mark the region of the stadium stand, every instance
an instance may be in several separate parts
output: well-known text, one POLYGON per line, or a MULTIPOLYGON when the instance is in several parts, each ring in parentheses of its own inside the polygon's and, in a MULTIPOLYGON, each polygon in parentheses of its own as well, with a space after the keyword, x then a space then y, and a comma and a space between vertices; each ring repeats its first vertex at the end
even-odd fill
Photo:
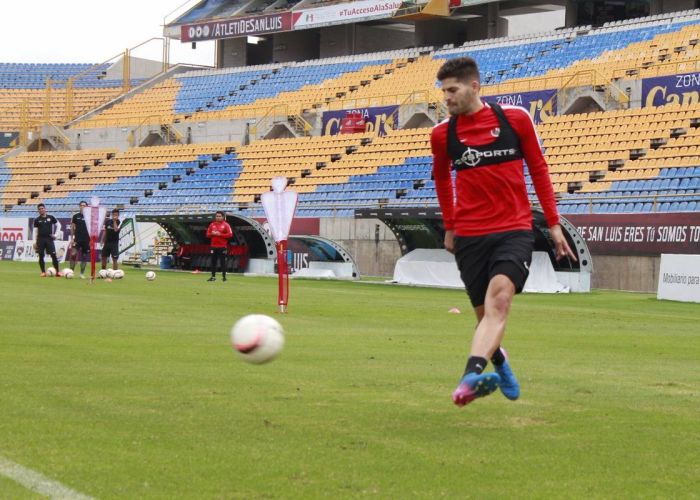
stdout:
MULTIPOLYGON (((593 70, 598 83, 608 85, 623 77, 632 81, 651 75, 674 74, 697 65, 700 34, 697 11, 677 15, 637 20, 594 29, 586 26, 547 33, 466 43, 462 46, 436 50, 412 49, 313 61, 216 70, 194 71, 175 76, 73 125, 73 129, 137 126, 147 123, 170 124, 179 122, 253 118, 259 120, 276 107, 283 107, 287 114, 315 112, 402 103, 418 91, 434 102, 440 100, 434 74, 446 58, 469 54, 480 62, 485 95, 528 90, 561 89, 576 75, 593 70)), ((23 153, 7 161, 2 202, 12 206, 10 213, 26 213, 40 197, 56 211, 73 209, 77 199, 96 194, 113 204, 133 205, 142 211, 202 210, 224 206, 252 215, 261 213, 255 202, 275 175, 289 176, 300 195, 299 216, 350 215, 359 206, 436 206, 434 187, 430 174, 429 128, 392 130, 394 115, 386 136, 367 133, 332 136, 315 136, 258 140, 243 146, 227 143, 131 148, 124 152, 101 150, 54 154, 23 153), (30 173, 43 161, 53 165, 40 176, 30 173), (81 170, 85 162, 94 162, 88 171, 81 170)), ((700 132, 700 105, 691 102, 660 107, 630 107, 626 101, 621 109, 547 117, 539 128, 554 183, 564 213, 691 211, 700 210, 700 132)))
MULTIPOLYGON (((122 81, 104 79, 108 65, 76 64, 20 64, 0 63, 0 131, 5 132, 17 131, 21 128, 23 118, 27 123, 46 122, 63 124, 122 94, 122 81), (70 79, 72 88, 67 84, 70 79)), ((130 82, 135 85, 143 80, 134 79, 130 82)))

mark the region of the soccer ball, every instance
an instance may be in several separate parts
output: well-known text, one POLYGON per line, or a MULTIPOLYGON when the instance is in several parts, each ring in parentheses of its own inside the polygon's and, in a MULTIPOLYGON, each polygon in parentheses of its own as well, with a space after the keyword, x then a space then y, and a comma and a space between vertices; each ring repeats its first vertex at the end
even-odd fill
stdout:
POLYGON ((113 269, 110 269, 106 270, 106 277, 109 279, 111 279, 115 277, 115 272, 113 269))
POLYGON ((119 269, 113 272, 113 278, 116 279, 120 279, 124 278, 125 274, 123 270, 119 269))
POLYGON ((252 314, 244 317, 236 322, 231 331, 231 340, 233 347, 245 361, 256 364, 265 363, 275 358, 281 351, 284 345, 284 331, 279 322, 269 316, 258 314, 252 314))
POLYGON ((74 271, 69 268, 67 268, 62 271, 63 276, 67 279, 72 279, 74 276, 74 271))
POLYGON ((108 271, 105 269, 101 269, 98 274, 99 278, 104 279, 108 278, 108 271))
POLYGON ((56 270, 54 267, 50 267, 46 269, 46 275, 52 277, 56 276, 56 270))
POLYGON ((145 275, 145 276, 148 281, 152 281, 156 279, 156 273, 153 271, 148 271, 145 275))

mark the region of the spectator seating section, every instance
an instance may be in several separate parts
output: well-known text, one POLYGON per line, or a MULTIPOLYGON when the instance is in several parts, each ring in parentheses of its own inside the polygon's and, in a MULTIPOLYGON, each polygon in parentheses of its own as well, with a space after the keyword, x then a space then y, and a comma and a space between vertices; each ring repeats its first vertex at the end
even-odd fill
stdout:
POLYGON ((681 17, 670 23, 669 19, 591 30, 568 29, 544 35, 492 41, 470 42, 460 47, 435 51, 431 54, 419 49, 333 59, 311 62, 192 72, 176 76, 121 103, 93 118, 79 123, 77 127, 136 125, 145 121, 167 123, 177 120, 212 120, 262 117, 271 108, 281 105, 288 107, 290 114, 298 114, 307 109, 341 109, 375 105, 399 104, 417 91, 437 95, 435 75, 444 59, 469 54, 480 62, 485 95, 517 91, 562 87, 575 73, 595 68, 598 79, 675 73, 694 66, 690 61, 697 56, 696 39, 698 21, 695 17, 681 17), (637 64, 638 74, 627 74, 627 70, 637 64))
MULTIPOLYGON (((385 137, 361 134, 266 140, 234 148, 232 144, 210 144, 131 149, 125 152, 97 151, 22 154, 7 161, 6 171, 0 170, 0 185, 3 203, 14 206, 21 197, 25 204, 12 207, 12 214, 27 211, 40 198, 59 210, 72 210, 78 201, 95 193, 112 204, 136 203, 139 211, 208 210, 218 207, 233 208, 250 215, 262 215, 255 198, 269 188, 271 178, 280 174, 293 180, 293 188, 300 193, 299 215, 350 215, 357 206, 436 206, 429 143, 430 129, 391 130, 385 137), (52 164, 51 169, 35 175, 37 162, 52 164)), ((297 113, 309 108, 331 109, 388 104, 384 97, 400 101, 415 91, 436 92, 435 72, 445 58, 468 53, 479 60, 484 80, 496 85, 484 86, 484 93, 497 93, 512 82, 553 89, 545 79, 564 79, 596 62, 605 62, 605 79, 638 64, 639 72, 626 77, 644 76, 652 67, 660 75, 676 63, 672 73, 694 56, 700 33, 698 21, 687 16, 609 27, 586 32, 568 30, 535 37, 479 42, 422 55, 420 50, 306 63, 188 73, 169 79, 81 123, 78 127, 138 125, 152 119, 160 121, 260 117, 263 110, 282 105, 297 113)), ((550 117, 539 128, 554 185, 564 213, 637 211, 700 210, 700 131, 700 104, 688 104, 550 117)), ((526 175, 529 193, 535 199, 530 177, 526 175)))
MULTIPOLYGON (((20 129, 22 113, 26 110, 26 119, 31 122, 46 121, 48 111, 48 121, 58 124, 62 124, 91 110, 115 98, 122 92, 122 82, 102 78, 109 65, 75 64, 24 64, 0 63, 0 131, 16 131, 20 129), (73 79, 72 104, 72 115, 67 117, 67 94, 66 85, 69 78, 73 79), (47 90, 47 83, 50 79, 50 90, 47 90)), ((132 85, 138 84, 142 80, 132 80, 132 85)))

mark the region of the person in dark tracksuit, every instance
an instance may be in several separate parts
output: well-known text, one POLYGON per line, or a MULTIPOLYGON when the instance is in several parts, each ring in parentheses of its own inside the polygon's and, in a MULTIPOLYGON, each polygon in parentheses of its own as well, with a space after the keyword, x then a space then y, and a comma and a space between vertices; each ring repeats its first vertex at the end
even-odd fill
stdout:
POLYGON ((54 269, 56 270, 56 276, 60 276, 58 259, 57 259, 54 241, 56 237, 56 233, 58 222, 55 217, 46 213, 45 204, 41 203, 38 206, 39 216, 34 220, 33 227, 34 250, 36 251, 39 257, 39 264, 42 277, 46 276, 46 271, 44 258, 45 252, 51 257, 54 269))

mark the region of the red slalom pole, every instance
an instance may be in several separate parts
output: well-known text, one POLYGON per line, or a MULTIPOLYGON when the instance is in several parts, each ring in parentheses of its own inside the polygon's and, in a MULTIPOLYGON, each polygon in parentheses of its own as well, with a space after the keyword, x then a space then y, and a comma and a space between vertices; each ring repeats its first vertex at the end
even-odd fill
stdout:
POLYGON ((286 255, 287 249, 287 240, 283 240, 278 242, 276 246, 277 250, 278 274, 278 283, 279 287, 278 292, 278 305, 280 313, 286 313, 287 311, 288 298, 289 294, 289 281, 287 257, 286 255))
POLYGON ((92 236, 90 240, 91 267, 91 281, 94 282, 96 275, 96 237, 92 236))

